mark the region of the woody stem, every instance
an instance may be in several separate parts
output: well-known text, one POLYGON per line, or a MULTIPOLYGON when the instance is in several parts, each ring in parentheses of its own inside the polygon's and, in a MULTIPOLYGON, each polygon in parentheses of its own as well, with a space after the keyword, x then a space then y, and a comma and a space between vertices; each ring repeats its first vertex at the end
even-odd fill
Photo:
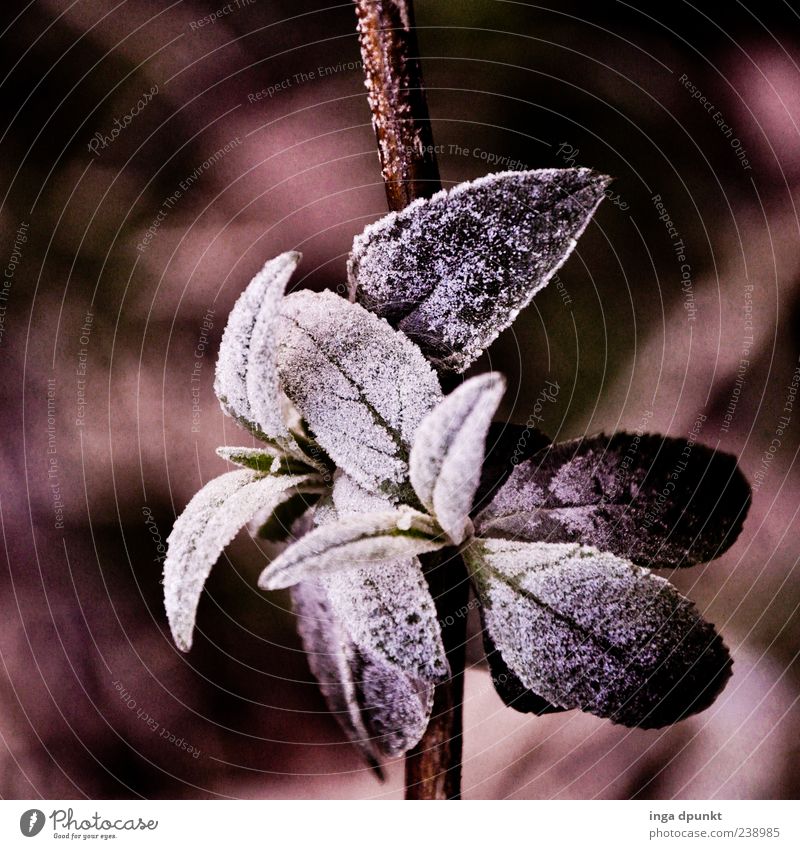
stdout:
MULTIPOLYGON (((412 0, 355 0, 360 44, 369 102, 389 208, 394 211, 401 210, 417 198, 431 197, 441 186, 418 51, 412 0)), ((462 718, 468 588, 466 567, 455 549, 422 556, 423 565, 436 606, 451 672, 450 678, 436 686, 431 719, 422 740, 406 757, 406 799, 459 799, 461 790, 462 718)))

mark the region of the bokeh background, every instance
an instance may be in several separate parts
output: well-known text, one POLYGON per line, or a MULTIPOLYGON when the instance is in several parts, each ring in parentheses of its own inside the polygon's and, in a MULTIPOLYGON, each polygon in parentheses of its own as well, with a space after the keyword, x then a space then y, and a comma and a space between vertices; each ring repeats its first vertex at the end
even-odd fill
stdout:
MULTIPOLYGON (((352 4, 293 0, 121 0, 6 2, 0 11, 1 372, 0 793, 3 797, 400 798, 403 765, 390 764, 386 784, 378 784, 341 737, 309 675, 285 594, 263 594, 254 587, 265 554, 243 533, 216 567, 202 601, 194 649, 182 657, 169 639, 159 590, 163 545, 176 515, 202 483, 226 469, 213 448, 247 439, 220 411, 212 392, 214 359, 226 316, 239 292, 266 259, 292 247, 305 253, 296 287, 341 288, 352 237, 387 210, 361 75, 352 4)), ((734 677, 721 698, 706 712, 666 731, 630 731, 575 712, 534 719, 503 708, 482 665, 475 628, 466 688, 464 790, 466 798, 797 798, 800 579, 798 551, 800 404, 785 410, 799 358, 800 19, 789 3, 510 2, 417 0, 419 39, 442 177, 448 185, 504 168, 590 166, 616 177, 613 190, 558 277, 473 368, 505 371, 511 383, 503 414, 524 423, 546 379, 560 382, 558 401, 546 409, 545 428, 553 438, 638 427, 681 436, 704 414, 701 441, 737 453, 757 492, 743 534, 724 558, 671 577, 721 630, 735 657, 734 677), (688 275, 675 254, 677 240, 684 242, 688 275), (658 219, 667 210, 678 237, 658 219)))

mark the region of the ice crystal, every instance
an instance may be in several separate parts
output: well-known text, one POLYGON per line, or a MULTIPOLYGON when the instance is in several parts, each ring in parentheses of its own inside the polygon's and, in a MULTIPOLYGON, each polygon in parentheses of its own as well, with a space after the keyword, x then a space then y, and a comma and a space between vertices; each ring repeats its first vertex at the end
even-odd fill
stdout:
POLYGON ((486 436, 493 416, 505 390, 505 380, 499 374, 487 374, 470 379, 443 400, 420 424, 410 456, 410 480, 420 500, 432 513, 454 543, 461 544, 471 526, 469 515, 480 479, 484 456, 486 436))
POLYGON ((302 291, 284 298, 278 364, 282 387, 300 411, 317 440, 335 463, 364 487, 397 497, 408 474, 408 453, 420 421, 442 397, 438 379, 418 348, 383 320, 332 293, 302 291))
POLYGON ((506 662, 528 689, 561 707, 582 709, 624 725, 655 729, 707 708, 729 677, 731 662, 726 648, 712 626, 700 618, 692 603, 678 593, 667 581, 607 552, 572 544, 531 543, 490 540, 474 542, 467 554, 483 604, 487 630, 506 662))
POLYGON ((377 221, 356 238, 347 268, 352 296, 378 315, 385 316, 414 340, 439 367, 463 372, 547 283, 571 252, 602 198, 610 179, 587 168, 538 170, 492 174, 416 202, 377 221))

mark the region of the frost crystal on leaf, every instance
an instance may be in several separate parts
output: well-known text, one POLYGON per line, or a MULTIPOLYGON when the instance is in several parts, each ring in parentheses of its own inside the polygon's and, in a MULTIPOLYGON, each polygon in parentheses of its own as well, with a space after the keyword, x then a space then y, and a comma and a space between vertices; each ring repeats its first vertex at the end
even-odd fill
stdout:
POLYGON ((282 408, 283 404, 275 363, 275 349, 281 302, 285 288, 301 258, 299 253, 291 251, 270 260, 254 278, 239 298, 231 311, 220 345, 214 388, 224 410, 252 430, 254 425, 268 438, 288 437, 288 433, 282 408))
POLYGON ((168 551, 164 564, 164 594, 166 610, 174 640, 182 651, 190 650, 198 603, 205 583, 215 562, 240 529, 259 511, 271 509, 305 484, 313 486, 312 476, 265 477, 254 471, 240 470, 227 473, 209 482, 193 497, 177 520, 167 541, 168 551))
POLYGON ((715 628, 700 617, 693 605, 664 580, 614 555, 578 545, 475 540, 465 554, 484 607, 486 629, 505 662, 527 688, 557 706, 582 709, 627 726, 659 728, 705 709, 712 703, 730 675, 731 659, 715 628))
MULTIPOLYGON (((434 682, 445 676, 448 671, 434 605, 418 559, 411 557, 387 562, 379 569, 368 567, 338 572, 327 577, 325 582, 338 612, 356 643, 371 654, 381 655, 384 661, 423 681, 434 682)), ((336 480, 332 499, 339 516, 363 515, 392 508, 387 501, 365 491, 345 475, 336 480)))
POLYGON ((569 255, 603 197, 610 179, 587 168, 537 170, 492 174, 420 200, 377 221, 356 238, 347 268, 352 297, 376 314, 386 317, 415 341, 438 367, 463 372, 547 283, 569 255))
POLYGON ((297 629, 303 643, 310 669, 317 681, 328 706, 348 738, 354 743, 370 765, 380 774, 379 759, 380 750, 370 731, 366 728, 359 704, 358 680, 354 676, 358 671, 355 659, 355 648, 338 619, 333 614, 324 586, 318 581, 305 581, 295 585, 291 590, 293 608, 297 617, 297 629))
POLYGON ((322 525, 301 538, 265 568, 259 579, 259 587, 270 590, 286 588, 299 581, 345 569, 357 567, 381 568, 389 561, 439 549, 447 544, 447 540, 430 516, 404 506, 397 509, 386 509, 381 512, 344 516, 329 524, 322 525))
POLYGON ((319 443, 335 463, 366 488, 399 498, 408 473, 408 453, 420 420, 442 399, 438 379, 417 347, 383 320, 332 293, 301 291, 284 298, 278 365, 283 389, 296 405, 319 443))
MULTIPOLYGON (((387 562, 380 568, 355 568, 297 584, 292 593, 297 612, 306 617, 316 616, 316 622, 303 621, 300 630, 307 650, 317 653, 324 650, 326 657, 310 656, 310 666, 321 684, 331 710, 338 713, 344 700, 349 705, 346 713, 338 718, 347 734, 371 760, 379 754, 395 756, 414 746, 424 733, 430 714, 435 683, 448 675, 449 671, 433 604, 417 557, 387 562), (316 599, 316 612, 310 610, 309 599, 316 599)), ((333 504, 318 512, 323 524, 336 521, 337 510, 349 514, 388 508, 386 500, 366 492, 343 475, 336 481, 333 504)))
POLYGON ((549 447, 517 467, 491 503, 475 520, 481 535, 531 541, 578 542, 603 548, 647 567, 689 566, 718 557, 736 540, 750 504, 750 489, 733 456, 712 450, 693 441, 658 436, 618 433, 611 437, 601 436, 574 440, 549 447))
POLYGON ((429 509, 456 546, 462 542, 471 526, 469 518, 474 496, 480 481, 486 438, 490 423, 505 390, 505 381, 500 374, 487 374, 470 379, 443 400, 420 424, 410 456, 410 480, 423 505, 429 509))

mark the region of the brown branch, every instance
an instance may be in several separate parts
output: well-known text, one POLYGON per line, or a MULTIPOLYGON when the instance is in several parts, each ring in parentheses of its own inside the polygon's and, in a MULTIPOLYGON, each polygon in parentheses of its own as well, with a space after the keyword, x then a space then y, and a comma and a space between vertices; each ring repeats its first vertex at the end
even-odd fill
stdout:
POLYGON ((358 30, 369 103, 390 210, 400 210, 418 197, 429 197, 441 188, 420 64, 411 0, 355 0, 358 22, 358 30))
MULTIPOLYGON (((416 199, 433 195, 441 186, 419 57, 414 20, 412 0, 355 0, 359 36, 369 102, 389 208, 398 211, 416 199)), ((460 799, 461 774, 463 682, 468 588, 466 569, 460 556, 452 549, 446 553, 426 555, 421 558, 436 606, 452 676, 436 687, 431 720, 421 741, 406 757, 406 799, 460 799)))
POLYGON ((442 636, 451 671, 451 677, 436 687, 431 719, 421 742, 406 755, 406 799, 461 799, 461 778, 463 705, 466 629, 469 593, 469 585, 465 565, 454 549, 446 549, 441 553, 428 554, 421 557, 430 589, 436 603, 437 615, 442 627, 442 636))

